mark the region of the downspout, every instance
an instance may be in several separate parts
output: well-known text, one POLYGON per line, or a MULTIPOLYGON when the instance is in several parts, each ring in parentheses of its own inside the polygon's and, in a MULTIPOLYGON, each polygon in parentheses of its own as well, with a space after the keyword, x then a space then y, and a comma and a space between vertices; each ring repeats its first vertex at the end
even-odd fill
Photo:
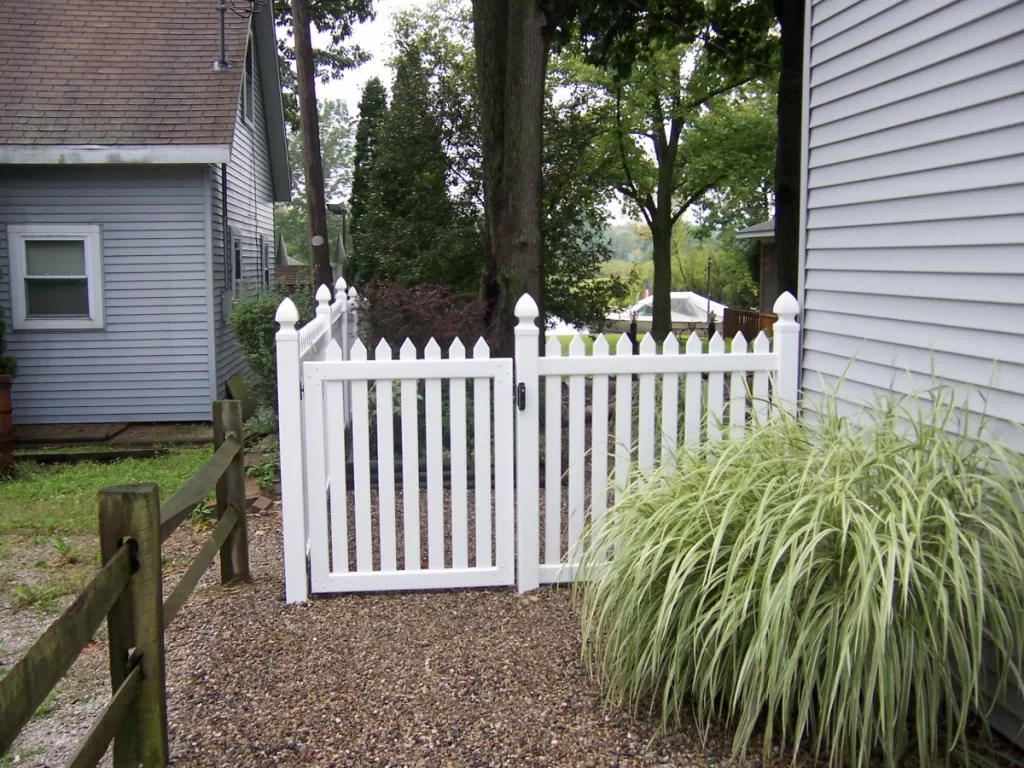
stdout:
POLYGON ((230 240, 230 231, 228 221, 227 163, 221 163, 221 197, 222 219, 222 229, 225 271, 225 291, 230 290, 229 285, 233 279, 234 272, 233 257, 230 240))

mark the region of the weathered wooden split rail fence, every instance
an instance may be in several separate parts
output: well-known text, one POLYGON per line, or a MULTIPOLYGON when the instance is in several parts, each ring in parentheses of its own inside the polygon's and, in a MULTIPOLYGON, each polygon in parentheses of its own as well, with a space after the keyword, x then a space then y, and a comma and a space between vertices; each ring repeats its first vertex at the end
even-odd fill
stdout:
POLYGON ((161 768, 168 764, 168 748, 163 635, 219 551, 222 583, 249 580, 241 402, 216 400, 213 404, 215 454, 162 505, 155 483, 109 487, 99 491, 99 526, 103 569, 0 681, 0 756, 5 753, 41 703, 69 669, 107 617, 112 696, 65 765, 69 768, 90 768, 100 761, 112 741, 114 768, 161 768), (165 601, 162 592, 161 545, 215 487, 217 524, 208 539, 165 601))

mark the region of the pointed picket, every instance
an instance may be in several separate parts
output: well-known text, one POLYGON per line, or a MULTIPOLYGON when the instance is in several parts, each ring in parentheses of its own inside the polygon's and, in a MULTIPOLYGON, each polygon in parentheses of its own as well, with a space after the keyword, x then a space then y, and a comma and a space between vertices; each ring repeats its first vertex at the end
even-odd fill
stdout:
MULTIPOLYGON (((753 418, 758 426, 766 423, 767 419, 769 400, 769 373, 765 371, 758 371, 753 374, 752 401, 753 418)), ((764 354, 770 352, 770 343, 763 329, 756 337, 753 348, 755 354, 764 354)))
MULTIPOLYGON (((708 405, 707 432, 709 442, 716 442, 722 439, 722 428, 724 417, 724 373, 718 372, 708 374, 708 405)), ((709 343, 709 355, 725 355, 725 345, 722 336, 716 331, 709 343)))
MULTIPOLYGON (((479 377, 474 380, 474 477, 475 542, 476 548, 475 567, 490 567, 492 563, 491 544, 492 535, 491 494, 491 429, 490 378, 479 377)), ((488 359, 491 353, 485 339, 480 338, 473 349, 473 359, 488 359)))
MULTIPOLYGON (((684 438, 686 446, 690 449, 697 449, 701 443, 701 433, 703 398, 703 388, 702 375, 699 371, 685 374, 685 393, 684 410, 685 432, 684 438)), ((703 354, 702 340, 694 331, 688 339, 685 352, 689 356, 698 356, 703 354)))
MULTIPOLYGON (((449 382, 449 409, 450 465, 451 529, 452 566, 456 568, 468 568, 468 531, 466 409, 466 380, 462 378, 452 378, 449 382)), ((465 360, 465 348, 462 342, 457 338, 450 344, 448 356, 450 360, 465 360)))
MULTIPOLYGON (((632 405, 633 387, 631 374, 620 374, 616 376, 615 405, 615 448, 616 452, 615 465, 615 503, 619 502, 628 480, 632 449, 632 405)), ((632 343, 627 334, 622 334, 617 341, 616 357, 629 357, 633 355, 632 343)))
MULTIPOLYGON (((561 490, 562 470, 561 466, 562 454, 562 384, 561 377, 557 375, 545 376, 545 532, 544 563, 554 565, 561 564, 561 490)), ((562 357, 562 348, 560 340, 556 337, 550 337, 546 346, 546 358, 562 357)))
MULTIPOLYGON (((401 419, 402 425, 402 482, 404 557, 404 570, 419 570, 421 566, 420 511, 419 495, 420 491, 418 415, 418 381, 414 379, 402 379, 400 387, 401 419)), ((401 346, 399 358, 404 361, 416 361, 417 351, 412 341, 408 339, 401 346)))
MULTIPOLYGON (((742 440, 745 430, 747 390, 746 372, 740 371, 734 371, 730 377, 729 407, 730 439, 735 440, 742 440)), ((747 355, 747 342, 743 333, 739 331, 735 335, 732 342, 731 354, 738 356, 747 355)))
MULTIPOLYGON (((345 430, 332 426, 345 423, 345 388, 347 381, 331 382, 327 381, 325 393, 324 413, 327 450, 327 475, 329 479, 330 499, 331 554, 333 571, 344 572, 348 571, 347 496, 347 469, 345 463, 345 430)), ((336 339, 332 339, 325 352, 325 361, 336 362, 342 360, 342 349, 336 339)))
MULTIPOLYGON (((427 516, 428 562, 429 568, 439 570, 445 568, 445 554, 444 550, 445 536, 444 525, 443 480, 442 405, 441 378, 432 378, 425 381, 426 454, 427 472, 427 516)), ((430 339, 425 349, 424 357, 428 360, 441 360, 441 350, 435 339, 430 339)))
MULTIPOLYGON (((392 380, 376 380, 377 465, 378 469, 378 504, 380 548, 380 567, 382 571, 393 571, 397 569, 396 523, 394 476, 393 404, 393 391, 392 380)), ((392 360, 392 351, 390 346, 382 337, 375 350, 375 361, 392 360)))
MULTIPOLYGON (((567 562, 577 562, 580 558, 579 546, 585 518, 584 489, 586 452, 585 441, 585 394, 586 378, 580 374, 569 377, 568 496, 568 522, 567 562)), ((581 358, 586 356, 585 345, 580 335, 576 334, 570 342, 569 357, 581 358)))
MULTIPOLYGON (((352 381, 352 438, 356 558, 356 570, 362 572, 372 572, 372 546, 370 461, 368 384, 365 379, 352 381)), ((367 361, 367 352, 361 341, 357 340, 352 349, 352 360, 358 362, 367 361)))
MULTIPOLYGON (((678 409, 679 377, 678 373, 665 373, 662 378, 662 393, 661 462, 665 472, 671 474, 674 470, 675 458, 678 441, 678 409)), ((663 344, 662 355, 670 357, 676 356, 680 353, 678 340, 674 333, 670 333, 666 338, 663 344)))
MULTIPOLYGON (((349 543, 346 452, 346 432, 344 428, 345 406, 344 393, 345 381, 328 382, 325 401, 324 428, 327 444, 328 477, 330 478, 330 511, 332 571, 343 573, 349 571, 348 550, 349 543)), ((339 353, 341 348, 334 344, 339 353)))
MULTIPOLYGON (((638 468, 641 475, 650 475, 654 469, 655 425, 656 416, 655 391, 656 374, 639 374, 638 442, 638 468)), ((657 344, 649 332, 642 339, 639 352, 641 357, 650 357, 656 355, 657 344)))
MULTIPOLYGON (((609 388, 607 375, 594 375, 592 379, 591 434, 591 524, 595 535, 601 526, 607 506, 608 466, 608 433, 609 411, 608 406, 609 388)), ((607 357, 609 353, 609 345, 603 334, 594 339, 592 353, 594 357, 607 357)))

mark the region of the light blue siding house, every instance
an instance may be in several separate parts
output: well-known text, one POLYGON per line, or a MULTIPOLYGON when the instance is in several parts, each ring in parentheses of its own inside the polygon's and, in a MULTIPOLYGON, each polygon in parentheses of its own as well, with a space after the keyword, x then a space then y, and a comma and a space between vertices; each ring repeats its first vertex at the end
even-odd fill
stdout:
POLYGON ((0 4, 0 34, 5 44, 0 56, 0 302, 7 325, 7 349, 19 365, 12 391, 16 423, 48 423, 209 420, 211 400, 224 395, 227 378, 246 371, 226 318, 234 300, 270 287, 274 280, 274 202, 289 199, 290 186, 274 26, 268 7, 243 17, 227 12, 222 67, 217 3, 200 0, 134 2, 38 0, 28 15, 9 3, 0 4))
MULTIPOLYGON (((991 433, 1024 451, 1024 439, 1014 423, 1024 422, 1024 0, 808 0, 805 44, 803 210, 799 285, 804 333, 801 380, 810 410, 818 393, 835 389, 849 411, 880 393, 912 391, 929 385, 933 372, 951 385, 972 389, 971 408, 992 418, 991 433)), ((992 724, 1024 747, 1024 697, 1014 690, 993 711, 992 724)))

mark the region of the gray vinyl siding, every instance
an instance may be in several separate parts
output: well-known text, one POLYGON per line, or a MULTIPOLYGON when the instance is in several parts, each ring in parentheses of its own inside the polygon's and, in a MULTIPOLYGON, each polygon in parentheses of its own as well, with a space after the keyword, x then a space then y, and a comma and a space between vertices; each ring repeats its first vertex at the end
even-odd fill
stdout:
POLYGON ((10 319, 10 275, 6 228, 8 224, 91 224, 100 226, 105 320, 103 330, 33 331, 6 329, 7 353, 16 358, 18 369, 13 386, 13 412, 15 423, 52 423, 209 420, 210 392, 207 233, 203 166, 91 167, 7 167, 0 174, 0 300, 6 321, 10 319))
POLYGON ((960 390, 974 411, 992 417, 991 433, 1024 450, 1024 437, 1011 423, 1024 421, 1024 9, 1021 0, 818 0, 811 8, 807 129, 807 182, 802 283, 804 337, 802 383, 812 405, 816 394, 835 389, 849 412, 883 392, 912 392, 930 384, 933 373, 960 390))
MULTIPOLYGON (((269 266, 273 285, 275 252, 272 179, 261 76, 258 59, 254 56, 254 117, 251 123, 245 120, 239 100, 230 161, 227 166, 227 211, 229 228, 241 239, 243 266, 243 295, 256 295, 262 288, 262 265, 258 242, 261 236, 270 248, 269 266)), ((248 374, 227 318, 229 308, 223 296, 229 289, 223 250, 224 242, 222 221, 221 166, 212 166, 212 186, 214 318, 216 333, 216 361, 218 395, 224 394, 224 381, 238 373, 248 374)))

